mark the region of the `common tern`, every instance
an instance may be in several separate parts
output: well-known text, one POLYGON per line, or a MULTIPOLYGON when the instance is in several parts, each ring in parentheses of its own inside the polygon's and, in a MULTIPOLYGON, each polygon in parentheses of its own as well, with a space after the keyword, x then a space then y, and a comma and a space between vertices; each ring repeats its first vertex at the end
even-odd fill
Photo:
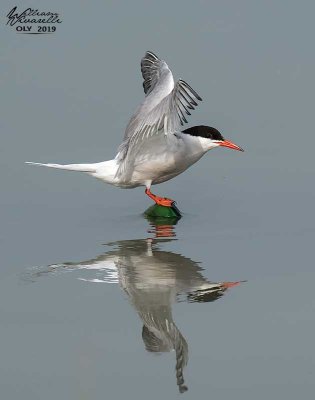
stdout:
POLYGON ((128 123, 122 144, 119 146, 118 153, 114 159, 97 163, 75 164, 47 164, 28 162, 26 163, 71 171, 78 171, 86 173, 105 182, 121 188, 134 188, 140 186, 145 186, 145 193, 158 205, 170 207, 174 204, 174 200, 156 195, 151 192, 151 185, 158 184, 169 180, 180 174, 200 159, 205 153, 214 148, 220 146, 242 151, 243 149, 224 138, 218 130, 212 127, 201 125, 181 130, 181 126, 187 123, 186 115, 190 115, 190 111, 194 109, 202 99, 185 81, 180 79, 175 83, 171 71, 165 61, 161 60, 149 50, 141 60, 141 68, 145 98, 128 123))

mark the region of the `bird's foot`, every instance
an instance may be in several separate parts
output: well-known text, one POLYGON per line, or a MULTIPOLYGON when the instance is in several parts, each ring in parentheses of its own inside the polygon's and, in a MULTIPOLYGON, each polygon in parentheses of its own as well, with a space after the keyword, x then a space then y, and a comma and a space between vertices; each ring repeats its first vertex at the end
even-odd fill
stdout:
POLYGON ((173 201, 172 199, 159 197, 157 195, 157 199, 155 199, 156 204, 166 207, 172 207, 175 203, 174 199, 173 201))
POLYGON ((146 189, 145 192, 151 199, 155 201, 155 203, 161 206, 168 207, 172 207, 176 203, 174 200, 167 198, 164 197, 164 198, 153 194, 149 189, 146 189))

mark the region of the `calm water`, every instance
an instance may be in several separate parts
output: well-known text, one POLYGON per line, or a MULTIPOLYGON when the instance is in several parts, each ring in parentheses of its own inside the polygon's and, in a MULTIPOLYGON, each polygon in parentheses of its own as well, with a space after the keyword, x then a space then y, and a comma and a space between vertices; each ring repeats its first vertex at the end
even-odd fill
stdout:
MULTIPOLYGON (((0 69, 1 89, 0 128, 0 258, 0 388, 1 400, 109 399, 232 398, 236 400, 314 398, 315 351, 314 244, 315 237, 314 132, 314 3, 266 2, 231 1, 158 3, 149 7, 146 2, 137 0, 122 7, 104 2, 89 3, 40 1, 42 10, 59 11, 64 21, 53 35, 18 35, 3 22, 0 27, 2 40, 0 69), (207 124, 219 128, 223 135, 245 149, 244 153, 218 149, 212 151, 192 168, 174 180, 155 187, 155 193, 176 199, 184 217, 177 221, 148 221, 142 213, 150 204, 142 189, 122 190, 108 186, 83 175, 25 166, 24 161, 53 162, 78 162, 107 160, 114 156, 128 119, 143 97, 138 61, 146 50, 151 50, 167 60, 177 78, 184 78, 205 100, 191 116, 188 126, 207 124)), ((12 7, 12 3, 4 1, 2 12, 4 16, 12 7)))
MULTIPOLYGON (((232 227, 219 230, 198 216, 186 215, 175 225, 166 221, 158 224, 147 221, 142 215, 105 218, 99 222, 80 214, 80 222, 59 232, 62 222, 52 224, 45 232, 41 227, 29 237, 27 232, 15 232, 20 245, 4 264, 9 270, 1 282, 1 339, 2 343, 1 382, 2 392, 8 398, 99 398, 106 396, 153 398, 172 397, 188 388, 187 395, 193 398, 209 393, 239 398, 296 397, 301 390, 310 396, 314 388, 313 370, 314 364, 314 306, 313 289, 315 276, 311 263, 289 261, 297 250, 290 254, 291 235, 278 232, 255 234, 232 227), (112 236, 128 238, 109 242, 112 236), (67 237, 74 230, 75 239, 67 237)), ((306 250, 309 232, 295 236, 301 238, 306 250)))

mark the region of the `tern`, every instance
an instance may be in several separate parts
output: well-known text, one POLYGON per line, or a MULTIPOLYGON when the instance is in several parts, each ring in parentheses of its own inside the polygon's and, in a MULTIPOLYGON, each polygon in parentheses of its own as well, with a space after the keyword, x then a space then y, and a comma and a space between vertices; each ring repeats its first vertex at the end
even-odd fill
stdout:
POLYGON ((30 164, 66 170, 84 172, 109 184, 122 188, 134 188, 140 186, 145 186, 145 193, 158 205, 172 207, 174 200, 156 195, 151 192, 151 186, 167 181, 182 173, 210 150, 216 147, 226 147, 240 151, 244 150, 230 141, 226 140, 218 130, 212 127, 201 125, 182 130, 182 126, 187 122, 186 115, 191 115, 191 113, 202 99, 190 85, 181 79, 175 83, 172 73, 165 61, 158 58, 154 53, 147 51, 141 61, 141 68, 145 98, 130 120, 126 128, 123 141, 115 158, 111 160, 96 163, 76 164, 47 164, 26 162, 30 164))

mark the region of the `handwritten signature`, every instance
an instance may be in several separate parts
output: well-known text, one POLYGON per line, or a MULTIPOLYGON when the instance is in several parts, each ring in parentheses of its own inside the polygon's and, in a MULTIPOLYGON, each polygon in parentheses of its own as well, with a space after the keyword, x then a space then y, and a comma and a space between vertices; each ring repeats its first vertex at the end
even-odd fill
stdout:
POLYGON ((20 13, 16 12, 17 8, 16 6, 8 13, 7 18, 8 18, 7 25, 13 26, 18 23, 42 23, 46 24, 48 23, 52 24, 59 23, 63 22, 59 19, 59 14, 51 12, 41 12, 37 9, 28 8, 24 10, 24 11, 20 13))

